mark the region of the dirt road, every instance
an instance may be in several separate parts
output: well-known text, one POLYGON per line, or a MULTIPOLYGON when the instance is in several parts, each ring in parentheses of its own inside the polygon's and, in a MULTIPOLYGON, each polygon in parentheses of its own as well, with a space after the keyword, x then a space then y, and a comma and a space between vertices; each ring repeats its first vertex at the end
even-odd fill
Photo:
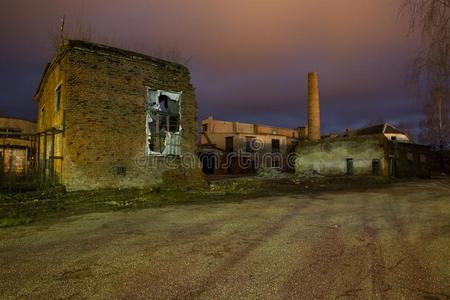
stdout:
POLYGON ((39 224, 0 230, 0 297, 7 299, 53 299, 57 298, 136 299, 196 298, 213 299, 450 299, 450 183, 448 179, 403 183, 367 192, 326 193, 255 199, 242 202, 176 206, 85 215, 67 218, 50 225, 39 224))

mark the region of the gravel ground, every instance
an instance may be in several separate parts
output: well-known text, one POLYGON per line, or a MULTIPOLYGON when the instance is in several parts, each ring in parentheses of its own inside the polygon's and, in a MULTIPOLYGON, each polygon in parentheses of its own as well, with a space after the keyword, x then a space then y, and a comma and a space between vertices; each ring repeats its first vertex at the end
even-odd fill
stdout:
POLYGON ((112 299, 165 299, 169 298, 238 299, 450 299, 450 179, 440 179, 397 184, 384 188, 362 192, 318 193, 248 200, 241 202, 194 205, 177 205, 158 208, 89 214, 65 218, 51 224, 43 223, 0 230, 0 298, 5 299, 112 299))

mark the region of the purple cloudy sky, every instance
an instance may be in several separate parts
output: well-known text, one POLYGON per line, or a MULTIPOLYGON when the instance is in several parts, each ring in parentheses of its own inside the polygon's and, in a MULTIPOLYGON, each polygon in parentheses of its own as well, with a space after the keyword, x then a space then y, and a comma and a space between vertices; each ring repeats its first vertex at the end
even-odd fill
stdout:
POLYGON ((322 124, 325 133, 365 125, 370 119, 416 124, 420 116, 420 107, 405 83, 409 64, 416 53, 419 45, 417 37, 408 35, 407 20, 399 16, 399 0, 154 0, 80 0, 76 1, 60 0, 1 0, 0 8, 0 114, 35 119, 36 106, 32 98, 46 64, 53 54, 52 40, 57 33, 61 17, 66 14, 66 32, 90 31, 95 41, 149 54, 161 47, 166 49, 179 48, 184 57, 191 57, 189 65, 197 92, 201 119, 210 115, 220 119, 262 123, 288 127, 306 124, 307 72, 313 70, 319 71, 320 81, 322 124))

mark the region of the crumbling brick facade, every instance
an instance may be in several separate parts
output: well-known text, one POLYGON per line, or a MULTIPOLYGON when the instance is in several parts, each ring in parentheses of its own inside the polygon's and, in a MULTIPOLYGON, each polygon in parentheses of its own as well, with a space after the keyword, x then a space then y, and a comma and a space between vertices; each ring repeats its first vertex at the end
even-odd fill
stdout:
MULTIPOLYGON (((79 41, 65 41, 46 71, 36 96, 39 106, 38 128, 40 132, 54 128, 63 130, 62 134, 56 136, 54 154, 61 157, 50 172, 55 172, 59 182, 69 190, 76 190, 102 188, 143 188, 162 183, 165 172, 176 173, 187 183, 202 184, 204 180, 200 170, 194 164, 197 141, 197 106, 194 88, 191 84, 189 70, 184 66, 136 53, 110 47, 79 41), (148 89, 182 93, 180 104, 180 116, 181 156, 170 157, 169 166, 166 155, 148 155, 148 144, 146 132, 146 121, 148 106, 148 89)), ((40 146, 41 158, 47 160, 52 153, 44 153, 40 146)))

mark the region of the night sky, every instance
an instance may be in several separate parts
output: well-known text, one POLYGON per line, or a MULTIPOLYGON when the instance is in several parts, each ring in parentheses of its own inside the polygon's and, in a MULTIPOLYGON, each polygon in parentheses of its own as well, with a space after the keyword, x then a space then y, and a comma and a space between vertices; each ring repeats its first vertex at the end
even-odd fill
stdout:
POLYGON ((36 120, 36 106, 33 97, 46 64, 54 53, 54 40, 59 28, 61 16, 66 15, 66 31, 70 34, 89 31, 94 41, 148 54, 155 53, 155 49, 179 49, 183 57, 190 58, 188 63, 197 92, 200 119, 211 115, 218 119, 252 122, 287 127, 294 127, 306 124, 307 106, 307 71, 319 71, 323 134, 366 125, 371 120, 384 120, 394 123, 417 124, 420 117, 420 107, 406 83, 408 67, 418 50, 418 38, 408 34, 407 20, 399 15, 399 0, 162 0, 158 1, 146 0, 125 1, 111 0, 70 1, 32 0, 0 0, 0 114, 36 120))

